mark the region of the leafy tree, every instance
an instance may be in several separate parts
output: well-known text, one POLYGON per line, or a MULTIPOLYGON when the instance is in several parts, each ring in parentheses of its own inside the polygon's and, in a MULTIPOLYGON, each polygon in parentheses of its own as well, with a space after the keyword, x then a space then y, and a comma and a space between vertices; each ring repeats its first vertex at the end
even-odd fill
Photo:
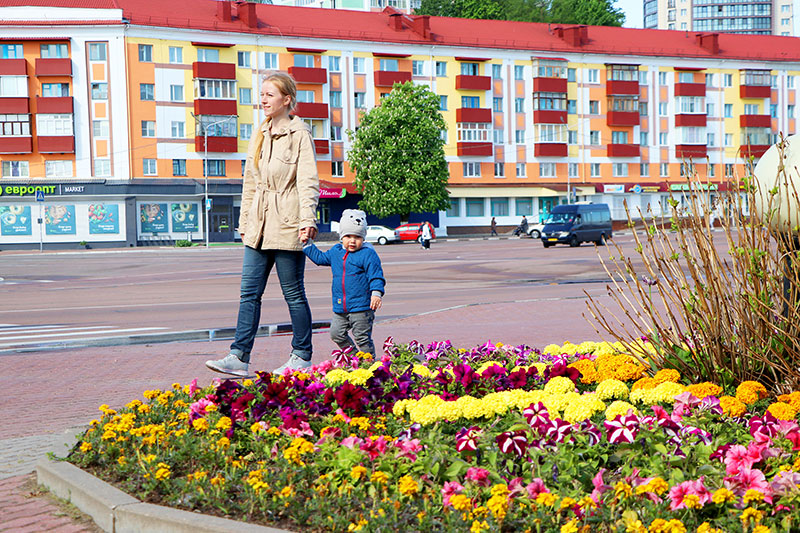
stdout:
POLYGON ((515 21, 612 26, 621 26, 626 19, 622 10, 614 7, 614 0, 422 0, 419 8, 414 11, 416 15, 425 15, 480 19, 511 20, 515 21))
POLYGON ((439 97, 426 86, 417 86, 410 82, 402 84, 396 83, 390 93, 381 100, 380 105, 363 114, 357 131, 347 130, 353 145, 347 157, 356 174, 354 185, 363 195, 359 207, 380 217, 399 215, 404 222, 412 212, 430 212, 445 209, 449 204, 449 196, 446 188, 449 176, 448 166, 445 158, 441 133, 447 126, 439 110, 439 97))
POLYGON ((478 19, 485 19, 506 20, 504 6, 496 0, 422 0, 420 7, 415 10, 415 14, 420 15, 426 15, 452 17, 478 19))
POLYGON ((550 8, 550 21, 555 23, 570 24, 580 24, 600 26, 622 26, 625 20, 625 16, 622 10, 615 8, 613 0, 552 0, 550 8))

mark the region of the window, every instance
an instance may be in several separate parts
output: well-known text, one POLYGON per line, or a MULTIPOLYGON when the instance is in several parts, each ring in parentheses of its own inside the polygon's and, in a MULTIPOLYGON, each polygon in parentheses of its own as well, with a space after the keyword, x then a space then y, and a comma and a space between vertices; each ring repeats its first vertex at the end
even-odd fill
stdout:
POLYGON ((539 163, 539 177, 545 178, 549 178, 556 177, 556 163, 539 163))
POLYGON ((490 123, 457 123, 458 142, 487 142, 489 133, 490 123))
POLYGON ((787 107, 787 117, 791 119, 795 118, 795 104, 789 104, 787 107))
POLYGON ((462 165, 464 177, 481 177, 481 172, 480 163, 474 162, 463 162, 462 165))
POLYGON ((143 176, 153 176, 157 175, 157 163, 156 159, 143 159, 143 176))
POLYGON ((270 70, 274 70, 278 69, 278 54, 274 53, 264 52, 263 57, 264 68, 270 70))
POLYGON ((788 75, 787 78, 787 88, 794 88, 795 84, 795 76, 793 75, 788 75))
POLYGON ((666 146, 668 143, 668 134, 665 132, 660 132, 659 135, 659 145, 662 146, 666 146))
POLYGON ((776 75, 771 75, 770 77, 771 83, 771 87, 777 89, 778 87, 778 76, 776 75))
POLYGON ((215 63, 219 62, 219 50, 213 49, 199 48, 197 51, 198 62, 210 62, 215 63))
POLYGON ((497 177, 505 177, 505 164, 501 162, 497 162, 495 163, 494 164, 494 176, 497 177))
POLYGON ((590 173, 591 177, 600 177, 601 175, 601 167, 600 163, 591 163, 590 166, 590 173))
POLYGON ((147 83, 140 83, 140 100, 145 101, 154 101, 154 85, 147 83))
POLYGON ((590 100, 589 103, 589 114, 599 114, 599 101, 594 100, 590 100))
MULTIPOLYGON (((527 177, 526 164, 524 163, 516 163, 515 168, 516 177, 519 178, 523 178, 527 177)), ((519 210, 519 199, 517 205, 519 210)), ((520 214, 518 209, 518 214, 520 214)))
POLYGON ((725 104, 724 105, 723 112, 723 116, 726 118, 732 118, 733 114, 733 105, 728 103, 727 103, 725 104))
POLYGON ((668 163, 660 163, 659 167, 660 169, 660 177, 667 177, 669 174, 668 167, 668 163))
POLYGON ((40 58, 65 58, 69 57, 68 48, 67 44, 40 44, 40 58))
POLYGON ((628 177, 628 163, 613 163, 612 168, 612 173, 614 177, 628 177))
POLYGON ((45 162, 45 176, 57 178, 64 177, 73 177, 73 166, 71 161, 67 160, 54 160, 45 162))
POLYGON ((355 108, 365 108, 366 106, 366 93, 362 92, 358 92, 354 93, 354 104, 355 108))
POLYGON ((181 138, 185 137, 185 121, 171 121, 171 134, 172 138, 181 138))
POLYGON ((31 136, 30 125, 30 115, 26 114, 0 114, 0 136, 31 136))
POLYGON ((770 104, 770 114, 771 118, 777 118, 778 116, 778 105, 776 104, 770 104))
POLYGON ((493 144, 503 144, 503 133, 504 133, 502 129, 494 129, 493 132, 493 144))
POLYGON ((206 176, 223 177, 226 175, 225 160, 204 160, 204 169, 207 170, 206 176))
POLYGON ((524 144, 525 144, 525 130, 520 129, 516 129, 515 132, 515 143, 519 145, 524 144))
POLYGON ((344 177, 343 161, 331 161, 331 169, 332 177, 344 177))
POLYGON ((4 76, 0 76, 0 97, 28 97, 28 89, 27 76, 4 76))
POLYGON ((755 115, 759 114, 760 110, 759 109, 759 104, 744 104, 744 114, 747 115, 755 115))
POLYGON ((169 49, 169 64, 178 64, 183 62, 182 47, 178 47, 170 46, 169 49))
POLYGON ((579 173, 579 164, 577 163, 568 163, 568 176, 571 177, 578 177, 579 173))
POLYGON ((194 93, 195 99, 225 99, 236 100, 236 80, 210 79, 194 79, 194 93))
POLYGON ((361 57, 353 57, 353 67, 354 73, 365 73, 365 58, 361 57))
POLYGON ((138 56, 140 62, 152 62, 152 45, 138 44, 138 56))
POLYGON ((111 175, 110 164, 110 159, 106 158, 95 158, 94 161, 94 175, 100 177, 107 177, 111 175))
POLYGON ((205 133, 209 137, 237 137, 237 125, 236 116, 220 115, 199 115, 196 121, 195 134, 202 137, 205 133))
POLYGON ((412 60, 412 76, 420 76, 424 75, 424 66, 425 62, 421 60, 412 60))
POLYGON ((590 133, 589 140, 589 144, 592 145, 600 145, 600 131, 596 130, 591 130, 590 133))
POLYGON ((490 198, 491 210, 491 216, 509 216, 509 202, 507 197, 501 197, 497 198, 490 198))
POLYGON ((338 72, 341 70, 340 65, 340 56, 328 56, 328 69, 333 72, 338 72))
POLYGON ((155 121, 143 120, 145 121, 141 121, 141 133, 142 137, 155 137, 155 121))
POLYGON ((676 98, 677 102, 677 113, 684 114, 702 114, 706 112, 705 101, 705 97, 701 96, 679 96, 676 98))
POLYGON ((173 176, 186 176, 186 159, 173 159, 173 176))
POLYGON ((524 78, 524 67, 520 65, 515 65, 514 68, 514 79, 517 80, 523 80, 524 78))
POLYGON ((91 83, 91 95, 93 100, 108 100, 108 83, 91 83))
POLYGON ((553 110, 562 111, 567 110, 568 102, 564 93, 534 92, 533 95, 533 110, 553 110))
POLYGON ((567 135, 568 133, 568 144, 573 145, 579 144, 578 143, 578 138, 577 131, 575 130, 568 130, 567 135))
POLYGON ((668 81, 668 79, 667 72, 659 71, 658 74, 658 84, 661 85, 667 85, 668 81))
POLYGON ((70 136, 74 135, 73 128, 73 114, 37 114, 36 119, 37 135, 42 136, 70 136))
POLYGON ((244 176, 246 168, 246 160, 241 160, 241 176, 244 176))
POLYGON ((597 69, 587 69, 587 83, 599 83, 599 70, 597 69))
POLYGON ((466 217, 480 217, 484 216, 484 198, 465 198, 466 210, 466 217))
POLYGON ((524 98, 515 98, 514 101, 515 112, 520 113, 524 112, 524 98))
POLYGON ((715 177, 715 167, 713 164, 709 164, 708 166, 707 164, 707 173, 708 177, 715 177))
POLYGON ((711 117, 715 116, 715 105, 713 102, 710 102, 706 103, 706 115, 707 115, 711 117))
POLYGON ((639 84, 642 85, 647 85, 647 81, 648 73, 646 70, 640 70, 639 73, 639 84))
POLYGON ((628 144, 628 131, 612 131, 612 144, 628 144))
POLYGON ((516 216, 533 216, 533 202, 531 198, 516 198, 516 216))
POLYGON ((493 100, 493 111, 498 113, 503 111, 503 98, 501 97, 494 97, 493 100))
POLYGON ((476 96, 461 96, 461 108, 480 108, 480 98, 476 96))
POLYGON ((638 105, 639 115, 642 116, 647 116, 648 114, 648 104, 649 103, 640 101, 638 105))
POLYGON ((447 109, 447 95, 439 95, 439 110, 444 111, 448 110, 447 109))
POLYGON ((340 126, 331 126, 330 139, 333 141, 342 141, 342 127, 340 126))
POLYGON ((29 177, 29 161, 2 161, 2 177, 6 178, 25 177, 29 177))
POLYGON ((502 65, 500 64, 492 64, 492 78, 498 79, 502 78, 502 65))
POLYGON ((90 61, 106 61, 107 55, 107 47, 106 43, 89 43, 89 57, 90 61))
POLYGON ((460 217, 460 200, 457 198, 449 198, 449 206, 446 212, 446 217, 451 218, 460 217))
POLYGON ((435 64, 436 74, 437 77, 443 77, 447 76, 446 72, 446 68, 447 66, 446 62, 441 61, 437 61, 435 64))
POLYGON ((315 68, 315 61, 313 55, 303 54, 295 54, 293 57, 294 67, 315 68))
POLYGON ((567 100, 567 110, 568 114, 576 114, 577 112, 577 101, 575 100, 567 100))
POLYGON ((732 74, 723 74, 723 86, 726 87, 731 87, 732 85, 732 74))
POLYGON ((252 105, 252 88, 239 88, 239 103, 243 105, 252 105))
POLYGON ((640 176, 643 177, 648 177, 649 175, 649 164, 647 163, 640 163, 640 176))
POLYGON ((636 81, 638 84, 639 76, 639 69, 637 65, 617 64, 607 64, 607 80, 632 81, 636 81))
POLYGON ((237 51, 237 65, 242 68, 251 68, 251 52, 247 51, 237 51))
POLYGON ((184 101, 184 87, 181 85, 170 85, 170 101, 176 102, 180 102, 184 101))
POLYGON ((566 125, 560 124, 535 124, 536 139, 535 142, 540 143, 565 143, 567 140, 566 125))
POLYGON ((102 138, 109 137, 109 120, 94 120, 92 124, 93 132, 94 137, 102 138))
POLYGON ((397 72, 399 69, 399 64, 397 59, 390 59, 381 58, 379 61, 379 70, 382 71, 397 72))
POLYGON ((715 145, 715 134, 712 132, 707 132, 707 140, 706 144, 710 147, 714 147, 715 145))
POLYGON ((715 81, 714 74, 712 73, 707 73, 709 74, 705 74, 705 85, 708 87, 715 87, 715 81))
POLYGON ((659 116, 667 116, 668 114, 668 104, 665 102, 661 102, 658 104, 658 108, 659 116))
POLYGON ((567 71, 567 78, 568 82, 575 82, 576 80, 576 69, 574 68, 568 68, 567 71))
POLYGON ((342 91, 330 91, 329 95, 330 105, 332 107, 342 108, 342 91))
POLYGON ((640 146, 647 146, 649 141, 649 137, 648 132, 640 132, 640 146))
POLYGON ((724 146, 729 147, 733 145, 733 134, 724 134, 724 146))
POLYGON ((5 59, 20 59, 24 58, 23 51, 23 44, 4 44, 0 46, 0 58, 5 59))
POLYGON ((733 177, 734 173, 734 165, 732 164, 725 164, 725 176, 728 177, 733 177))
POLYGON ((461 64, 461 75, 478 76, 480 73, 480 67, 479 63, 472 63, 466 62, 461 64))
POLYGON ((42 83, 42 97, 64 97, 69 96, 69 84, 65 83, 42 83))
POLYGON ((248 123, 241 123, 239 126, 239 138, 244 141, 249 140, 252 136, 253 129, 253 125, 248 123))

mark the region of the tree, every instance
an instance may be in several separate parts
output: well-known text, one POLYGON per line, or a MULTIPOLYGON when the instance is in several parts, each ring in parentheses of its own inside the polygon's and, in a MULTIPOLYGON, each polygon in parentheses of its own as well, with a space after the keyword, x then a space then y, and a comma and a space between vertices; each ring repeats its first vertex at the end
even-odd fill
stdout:
POLYGON ((415 10, 415 15, 426 15, 464 18, 479 19, 485 19, 506 20, 504 6, 496 0, 422 0, 419 8, 415 10))
POLYGON ((426 86, 417 86, 410 82, 402 84, 396 83, 390 93, 381 100, 380 105, 363 114, 357 131, 346 131, 353 144, 348 154, 350 165, 356 173, 354 185, 363 196, 358 207, 380 217, 399 215, 404 222, 412 212, 430 212, 446 209, 449 205, 448 182, 449 172, 444 153, 441 131, 447 128, 439 109, 439 97, 426 86))
POLYGON ((614 7, 613 0, 553 0, 550 7, 550 22, 565 24, 580 24, 600 26, 622 26, 625 20, 625 16, 622 10, 614 7))
POLYGON ((545 22, 565 24, 579 24, 609 26, 621 26, 626 19, 623 11, 614 7, 614 0, 422 0, 419 8, 415 10, 414 14, 477 19, 489 19, 531 22, 545 22))

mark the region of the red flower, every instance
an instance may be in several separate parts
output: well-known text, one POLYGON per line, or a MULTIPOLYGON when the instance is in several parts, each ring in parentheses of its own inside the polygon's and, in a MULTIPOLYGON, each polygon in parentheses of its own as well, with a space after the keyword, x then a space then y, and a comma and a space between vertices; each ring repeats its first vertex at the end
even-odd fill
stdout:
POLYGON ((505 453, 513 453, 521 457, 525 452, 528 446, 528 442, 525 431, 519 430, 511 432, 506 432, 502 433, 495 438, 499 446, 501 451, 505 453))
POLYGON ((359 414, 363 408, 366 399, 368 395, 366 391, 347 382, 346 382, 337 389, 334 395, 337 404, 344 410, 351 410, 359 414))
POLYGON ((478 446, 477 442, 482 432, 478 426, 474 426, 468 429, 464 428, 457 434, 457 452, 471 452, 476 451, 478 446))

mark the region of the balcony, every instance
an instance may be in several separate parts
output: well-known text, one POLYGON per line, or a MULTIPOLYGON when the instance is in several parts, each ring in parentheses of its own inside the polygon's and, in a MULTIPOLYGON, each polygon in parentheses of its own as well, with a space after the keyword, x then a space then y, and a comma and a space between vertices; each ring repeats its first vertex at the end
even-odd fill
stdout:
POLYGON ((43 97, 37 96, 36 101, 37 113, 58 114, 73 114, 73 97, 43 97))
POLYGON ((457 142, 457 156, 491 156, 494 154, 492 142, 457 142))
POLYGON ((536 110, 533 114, 533 119, 534 123, 561 124, 566 124, 567 120, 567 112, 558 110, 536 110))
POLYGON ((219 79, 236 80, 236 65, 232 63, 200 62, 195 62, 192 64, 193 74, 193 78, 212 79, 219 79))
POLYGON ((0 114, 27 114, 30 112, 29 99, 26 97, 0 97, 0 114))
POLYGON ((28 136, 14 136, 4 137, 0 136, 0 154, 17 154, 32 153, 32 137, 28 136))
POLYGON ((565 143, 536 143, 534 146, 534 156, 539 157, 566 157, 568 154, 568 145, 565 143))
POLYGON ((770 115, 740 115, 740 127, 752 127, 771 128, 771 119, 770 115))
POLYGON ((456 90, 490 90, 492 82, 490 76, 466 75, 456 75, 456 90))
POLYGON ((300 67, 293 66, 288 68, 289 73, 297 83, 312 84, 323 84, 327 83, 328 76, 327 74, 327 70, 323 68, 300 67))
POLYGON ((0 59, 0 75, 27 76, 27 60, 20 58, 22 59, 0 59))
POLYGON ((294 114, 302 118, 311 118, 326 119, 329 117, 328 104, 324 103, 304 102, 298 102, 294 114))
POLYGON ((707 145, 698 144, 696 145, 675 145, 675 154, 677 159, 703 159, 707 157, 707 145))
POLYGON ((74 136, 37 136, 38 150, 41 153, 75 153, 75 143, 74 136))
POLYGON ((606 84, 606 95, 639 95, 639 85, 638 81, 620 80, 609 80, 606 84))
POLYGON ((705 127, 707 124, 707 116, 704 114, 679 114, 675 116, 675 127, 705 127))
POLYGON ((741 153, 742 157, 747 158, 751 156, 755 158, 759 158, 769 149, 771 145, 741 145, 741 153))
POLYGON ((396 83, 404 83, 411 80, 412 76, 411 72, 391 71, 376 71, 374 74, 374 85, 377 87, 392 87, 396 83))
POLYGON ((768 85, 740 85, 740 98, 769 98, 771 95, 771 87, 768 85))
POLYGON ((640 145, 624 144, 607 144, 607 157, 639 157, 640 153, 640 145))
POLYGON ((235 100, 198 99, 194 100, 194 115, 237 115, 237 104, 235 100))
POLYGON ((533 92, 568 93, 567 84, 567 78, 555 78, 537 77, 533 79, 533 92))
MULTIPOLYGON (((221 153, 233 153, 238 151, 238 141, 237 137, 228 137, 208 136, 208 152, 221 153)), ((195 136, 195 148, 196 152, 205 152, 204 136, 195 136)))
POLYGON ((46 76, 72 76, 72 64, 70 58, 37 58, 35 62, 35 76, 39 77, 46 76))
POLYGON ((319 155, 322 154, 327 154, 330 152, 329 141, 328 139, 314 139, 313 141, 315 149, 315 153, 319 155))
POLYGON ((481 123, 492 123, 492 113, 491 109, 477 108, 456 108, 456 122, 481 123))
POLYGON ((607 111, 607 126, 635 126, 640 124, 640 116, 638 111, 607 111))
POLYGON ((675 83, 675 96, 706 96, 706 88, 705 84, 701 83, 675 83))

